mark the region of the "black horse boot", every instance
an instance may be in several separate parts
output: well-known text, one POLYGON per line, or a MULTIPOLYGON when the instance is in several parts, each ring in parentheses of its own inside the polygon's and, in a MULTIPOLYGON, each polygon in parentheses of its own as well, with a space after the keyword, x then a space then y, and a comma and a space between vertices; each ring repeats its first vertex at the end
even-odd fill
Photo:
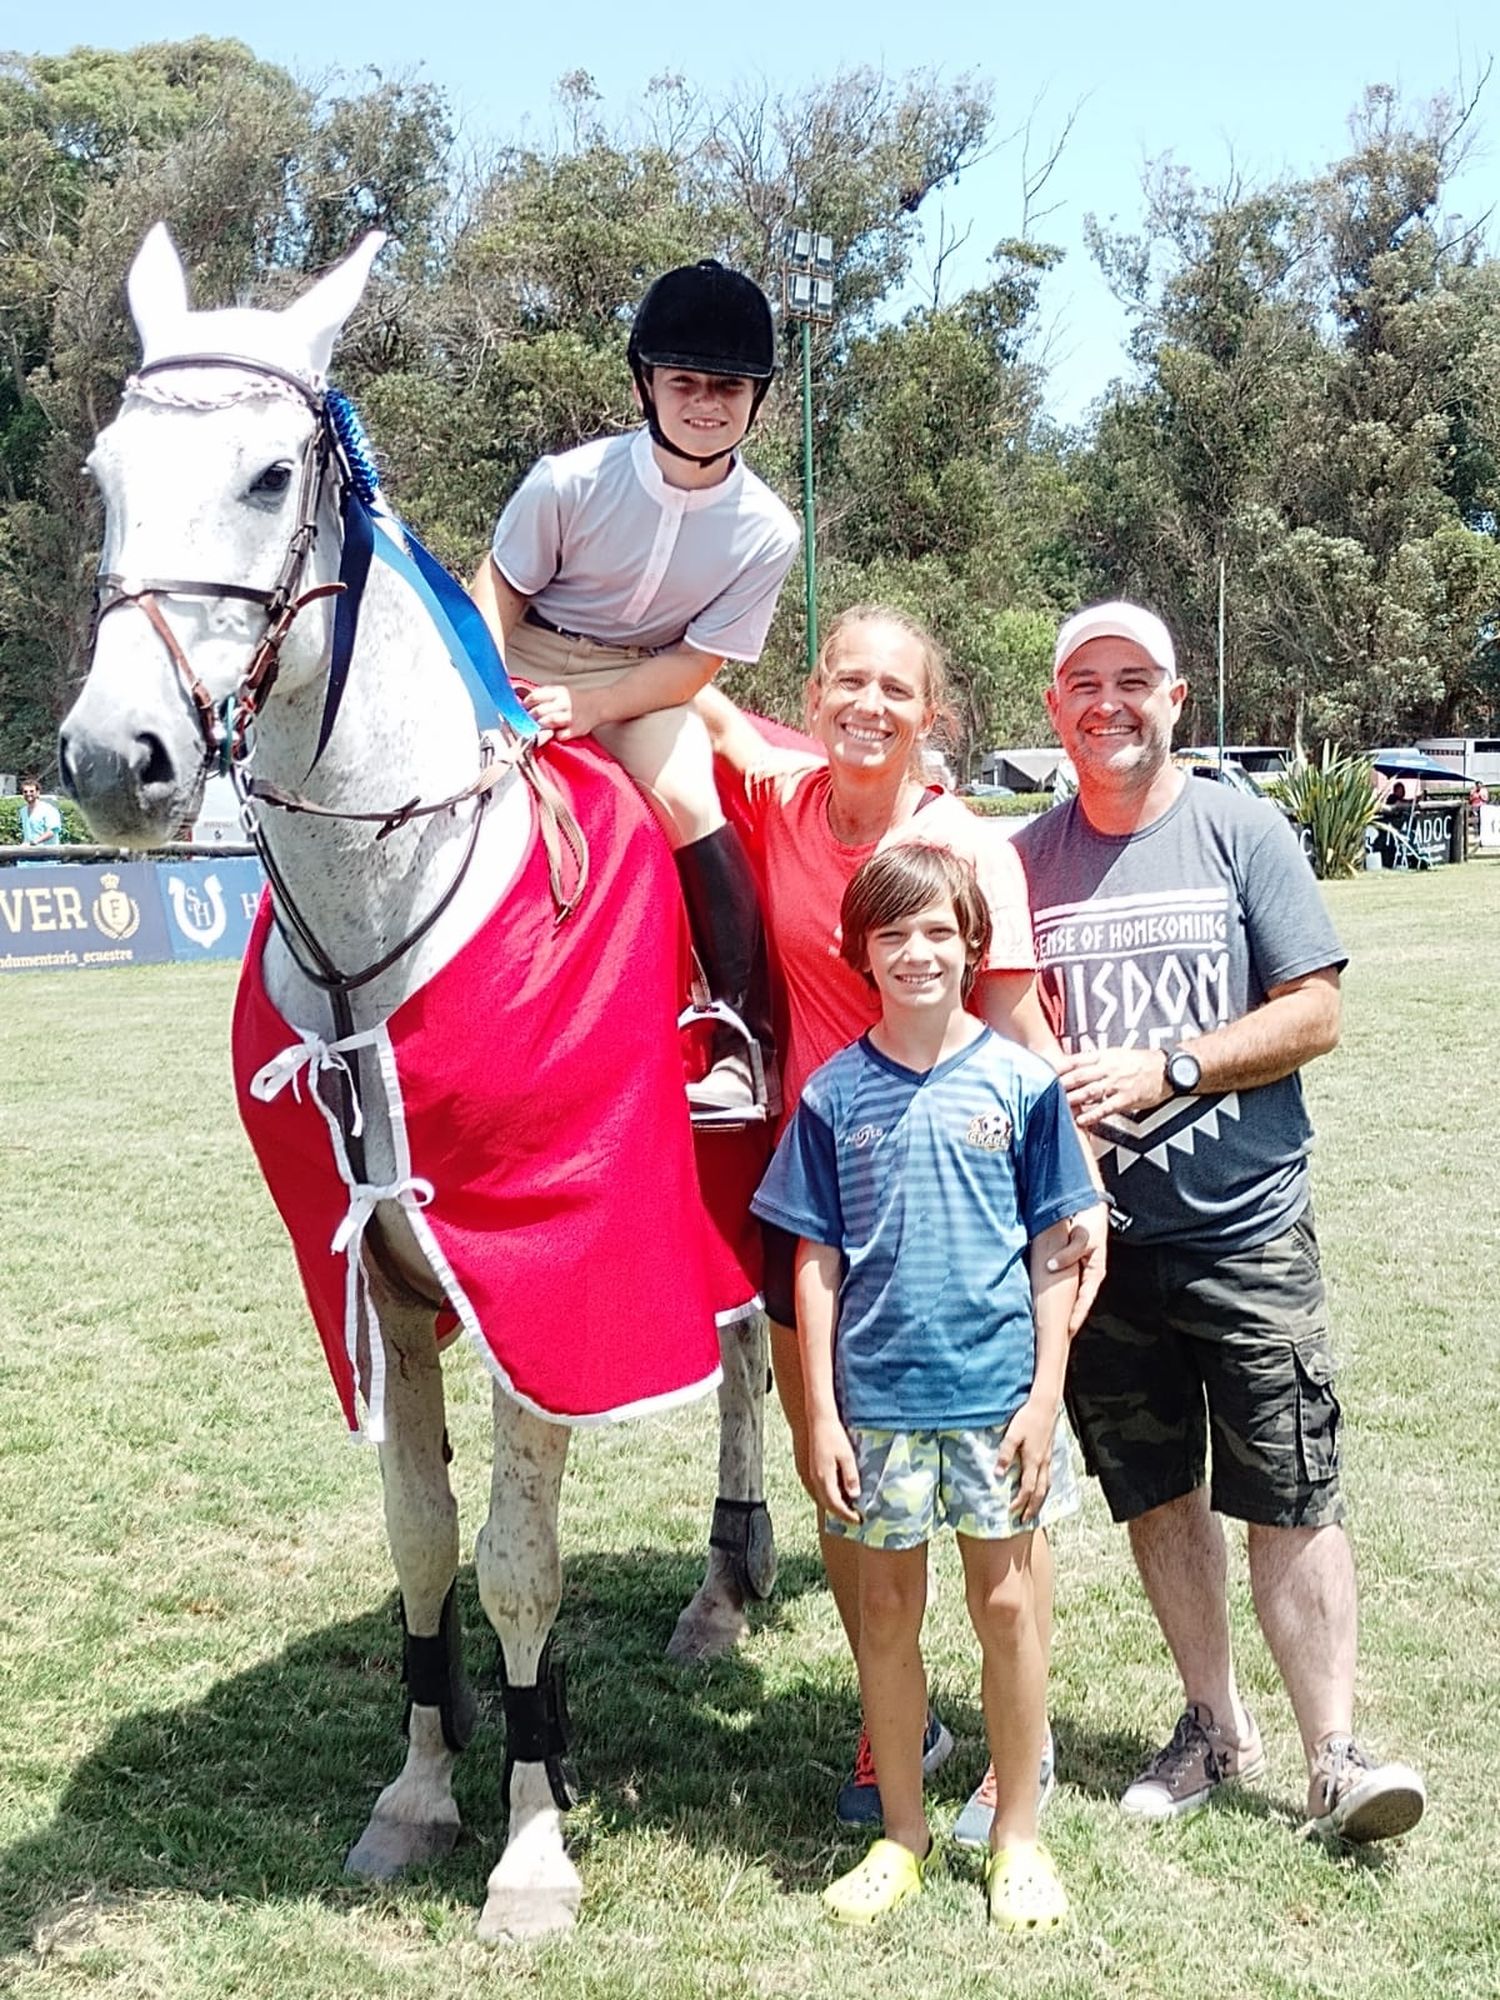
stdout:
POLYGON ((754 877, 738 835, 727 825, 677 850, 676 857, 694 947, 717 1019, 711 1036, 712 1067, 703 1079, 687 1086, 694 1124, 732 1126, 762 1121, 780 1111, 780 1097, 770 1016, 766 946, 754 877))

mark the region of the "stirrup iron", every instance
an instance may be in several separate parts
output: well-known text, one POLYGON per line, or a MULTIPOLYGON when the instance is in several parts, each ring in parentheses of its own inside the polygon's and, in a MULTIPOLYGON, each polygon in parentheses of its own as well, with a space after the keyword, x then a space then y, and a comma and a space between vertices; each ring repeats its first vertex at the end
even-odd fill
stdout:
POLYGON ((765 1058, 759 1041, 738 1012, 722 1000, 693 1001, 678 1017, 678 1033, 710 1021, 726 1028, 743 1044, 751 1081, 752 1103, 743 1107, 700 1106, 690 1102, 690 1119, 695 1130, 741 1130, 766 1123, 771 1113, 765 1058))

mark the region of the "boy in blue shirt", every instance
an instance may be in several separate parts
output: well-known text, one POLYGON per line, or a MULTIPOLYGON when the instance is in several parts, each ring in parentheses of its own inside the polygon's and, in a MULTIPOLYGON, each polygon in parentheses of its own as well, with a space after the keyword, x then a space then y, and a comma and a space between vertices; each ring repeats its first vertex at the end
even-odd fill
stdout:
POLYGON ((1052 1928, 1068 1907, 1050 1858, 1036 1840, 1037 1770, 1046 1724, 1046 1661, 1036 1632, 1031 1530, 1044 1523, 1053 1435, 1060 1405, 1076 1270, 1049 1271, 1072 1217, 1098 1200, 1064 1096, 1050 1067, 969 1015, 963 1003, 989 947, 989 914, 970 865, 945 850, 909 843, 876 855, 854 876, 841 906, 842 956, 878 990, 881 1021, 811 1078, 753 1205, 759 1215, 799 1236, 796 1297, 810 1425, 811 1483, 834 1531, 860 1545, 860 1689, 884 1807, 885 1837, 823 1896, 830 1914, 843 1922, 873 1923, 920 1890, 933 1845, 923 1810, 920 1753, 927 1698, 919 1644, 927 1581, 926 1544, 940 1519, 958 1532, 971 1618, 983 1652, 983 1708, 998 1793, 985 1876, 991 1919, 1013 1930, 1052 1928))

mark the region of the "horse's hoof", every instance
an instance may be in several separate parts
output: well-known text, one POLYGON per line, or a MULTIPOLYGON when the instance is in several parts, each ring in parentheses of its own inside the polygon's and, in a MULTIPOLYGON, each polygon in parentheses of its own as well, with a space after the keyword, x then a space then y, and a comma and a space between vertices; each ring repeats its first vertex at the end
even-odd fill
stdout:
POLYGON ((742 1605, 723 1596, 701 1589, 680 1615, 666 1650, 667 1659, 680 1664, 702 1664, 721 1658, 733 1651, 749 1631, 749 1620, 742 1605))
POLYGON ((447 1856, 454 1849, 459 1831, 458 1823, 405 1823, 383 1818, 373 1818, 344 1862, 345 1875, 376 1882, 394 1881, 406 1872, 447 1856))
POLYGON ((491 1944, 532 1942, 569 1931, 576 1926, 582 1888, 576 1878, 571 1882, 510 1884, 489 1890, 476 1928, 480 1941, 491 1944))

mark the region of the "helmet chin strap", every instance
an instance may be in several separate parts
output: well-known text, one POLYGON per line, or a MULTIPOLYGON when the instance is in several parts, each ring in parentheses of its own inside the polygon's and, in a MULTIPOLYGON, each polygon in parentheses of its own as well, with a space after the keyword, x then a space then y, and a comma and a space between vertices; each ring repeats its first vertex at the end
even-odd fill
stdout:
POLYGON ((754 397, 745 431, 736 444, 707 455, 695 454, 685 450, 668 438, 661 427, 654 397, 650 391, 647 369, 636 367, 634 374, 641 405, 652 441, 673 456, 702 467, 708 467, 733 454, 750 431, 770 383, 756 383, 754 397))

